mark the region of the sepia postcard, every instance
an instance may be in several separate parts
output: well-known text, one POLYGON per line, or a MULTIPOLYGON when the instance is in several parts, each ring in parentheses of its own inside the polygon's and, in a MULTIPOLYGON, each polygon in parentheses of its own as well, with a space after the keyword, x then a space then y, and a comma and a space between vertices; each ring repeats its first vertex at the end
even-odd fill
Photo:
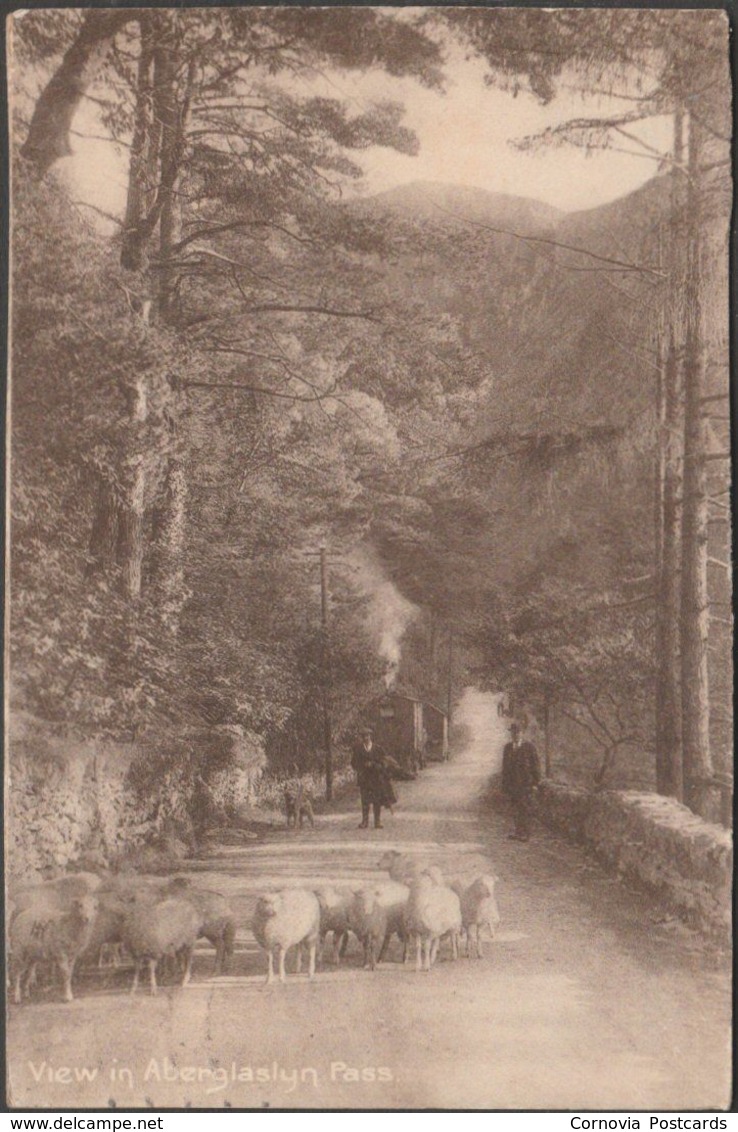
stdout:
POLYGON ((7 16, 10 200, 5 792, 6 1104, 11 1110, 562 1110, 591 1112, 712 1110, 697 1127, 718 1128, 731 1101, 732 667, 728 247, 732 195, 729 19, 719 8, 177 6, 20 8, 7 16))

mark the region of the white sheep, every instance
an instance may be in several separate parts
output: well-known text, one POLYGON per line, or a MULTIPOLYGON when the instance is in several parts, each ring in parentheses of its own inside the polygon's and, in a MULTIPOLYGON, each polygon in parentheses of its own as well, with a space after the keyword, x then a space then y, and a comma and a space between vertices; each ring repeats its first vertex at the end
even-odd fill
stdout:
POLYGON ((103 886, 96 891, 97 910, 87 945, 80 958, 83 963, 93 960, 103 965, 102 955, 105 950, 113 949, 115 966, 120 964, 120 949, 122 942, 122 931, 125 918, 131 909, 131 901, 124 899, 116 888, 111 889, 103 886))
POLYGON ((407 952, 407 937, 405 927, 405 912, 410 892, 408 885, 393 880, 389 880, 369 886, 376 894, 378 903, 387 910, 387 930, 379 957, 379 962, 384 959, 392 935, 397 934, 403 944, 403 962, 407 952))
POLYGON ((32 906, 17 912, 9 928, 11 979, 14 985, 14 1001, 20 1004, 23 992, 28 990, 38 962, 55 962, 62 975, 64 986, 63 994, 65 1002, 73 999, 72 978, 77 958, 88 944, 97 910, 97 900, 89 894, 72 898, 65 909, 60 909, 53 899, 44 910, 36 898, 32 906))
POLYGON ((484 955, 481 940, 481 928, 486 926, 493 940, 500 921, 500 916, 495 896, 495 887, 498 877, 490 875, 479 875, 468 887, 458 880, 450 885, 459 896, 462 916, 462 926, 466 936, 466 957, 470 957, 473 944, 477 959, 484 955))
POLYGON ((453 959, 458 958, 458 937, 462 927, 461 908, 458 894, 443 883, 440 870, 432 869, 422 874, 411 886, 405 914, 405 927, 408 937, 416 939, 416 970, 429 970, 435 960, 441 938, 449 934, 451 940, 453 959), (423 952, 423 959, 421 963, 421 947, 423 952))
POLYGON ((364 967, 374 971, 378 958, 382 953, 389 933, 388 908, 381 903, 381 894, 377 889, 365 888, 356 890, 349 911, 350 926, 362 943, 364 950, 364 967))
POLYGON ((346 950, 350 931, 349 911, 355 894, 350 888, 337 888, 328 884, 314 891, 320 906, 320 958, 322 962, 326 936, 332 932, 333 954, 334 962, 338 965, 346 950))
POLYGON ((235 937, 235 920, 231 909, 225 897, 217 892, 191 885, 187 878, 176 877, 166 886, 166 892, 174 896, 178 896, 192 904, 200 915, 201 920, 198 938, 208 939, 216 951, 214 974, 218 975, 222 973, 233 953, 235 937))
POLYGON ((100 877, 93 873, 80 872, 61 876, 53 880, 39 882, 35 884, 22 886, 13 891, 13 915, 22 911, 39 908, 42 913, 54 907, 61 911, 67 911, 72 900, 94 894, 102 883, 100 877))
POLYGON ((274 982, 274 954, 276 950, 280 982, 286 982, 285 965, 286 952, 293 946, 298 948, 297 960, 299 972, 301 959, 301 945, 305 944, 309 953, 309 978, 314 978, 317 943, 320 932, 320 906, 315 893, 297 889, 287 889, 274 893, 262 895, 257 902, 252 924, 253 933, 260 946, 268 953, 268 968, 267 983, 274 982))
POLYGON ((178 893, 171 891, 173 883, 165 878, 154 878, 140 877, 135 874, 121 874, 106 877, 95 893, 99 905, 89 943, 81 958, 81 962, 97 961, 99 966, 103 966, 103 955, 112 954, 114 966, 120 965, 121 957, 123 923, 134 906, 156 903, 178 893))
POLYGON ((121 873, 107 878, 102 887, 108 892, 117 894, 120 899, 129 903, 135 902, 141 904, 146 902, 155 903, 160 901, 173 893, 176 883, 171 878, 163 877, 140 876, 134 873, 121 873))
POLYGON ((421 864, 413 858, 394 849, 385 851, 377 864, 379 868, 387 871, 392 880, 408 885, 420 876, 423 870, 421 864))
POLYGON ((184 961, 182 983, 183 987, 189 982, 193 950, 201 925, 201 915, 188 901, 178 898, 170 898, 157 903, 150 903, 146 900, 134 903, 132 910, 125 917, 121 934, 123 944, 133 957, 136 964, 131 994, 135 993, 138 986, 140 969, 145 961, 149 964, 150 992, 153 996, 157 993, 156 968, 159 961, 166 957, 184 961))

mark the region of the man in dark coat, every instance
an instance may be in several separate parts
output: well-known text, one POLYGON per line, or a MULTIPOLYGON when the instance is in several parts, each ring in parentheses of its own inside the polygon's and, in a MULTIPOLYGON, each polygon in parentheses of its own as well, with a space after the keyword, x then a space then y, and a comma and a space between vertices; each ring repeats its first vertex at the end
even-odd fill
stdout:
POLYGON ((506 744, 503 751, 502 778, 502 789, 512 803, 515 825, 514 832, 509 835, 511 840, 528 841, 530 836, 531 816, 534 792, 541 780, 539 760, 535 746, 529 741, 520 739, 520 725, 514 722, 510 727, 511 741, 506 744))
POLYGON ((356 772, 361 799, 362 819, 359 828, 368 829, 370 805, 373 809, 374 827, 381 828, 381 810, 383 806, 390 807, 397 801, 389 773, 389 760, 383 749, 374 744, 373 732, 368 728, 363 731, 361 741, 353 748, 351 766, 356 772))

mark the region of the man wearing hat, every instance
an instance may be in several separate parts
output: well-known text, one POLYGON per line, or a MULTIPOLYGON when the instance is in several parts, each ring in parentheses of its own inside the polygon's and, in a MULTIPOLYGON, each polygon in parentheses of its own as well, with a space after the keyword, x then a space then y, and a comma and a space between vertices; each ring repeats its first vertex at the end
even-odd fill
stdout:
POLYGON ((391 807, 397 800, 389 774, 388 758, 383 749, 375 745, 372 728, 365 728, 362 732, 360 741, 354 748, 351 760, 351 767, 355 770, 361 798, 362 818, 359 828, 368 829, 370 805, 373 809, 374 827, 381 828, 381 810, 383 806, 391 807))
POLYGON ((535 746, 529 741, 521 739, 521 729, 519 723, 513 722, 510 727, 511 741, 506 744, 503 751, 502 776, 502 789, 512 803, 515 827, 509 838, 513 840, 528 841, 530 836, 531 816, 533 801, 533 794, 541 779, 539 759, 535 746))

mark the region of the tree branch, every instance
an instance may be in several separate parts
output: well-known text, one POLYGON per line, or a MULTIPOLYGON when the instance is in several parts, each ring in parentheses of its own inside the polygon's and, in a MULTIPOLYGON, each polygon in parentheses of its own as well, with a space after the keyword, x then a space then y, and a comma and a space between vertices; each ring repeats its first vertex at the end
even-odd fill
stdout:
POLYGON ((547 245, 555 247, 588 257, 599 262, 620 267, 638 273, 646 274, 659 278, 664 278, 666 273, 645 266, 601 255, 590 250, 565 243, 547 237, 527 235, 510 230, 492 226, 460 215, 439 205, 434 201, 428 198, 430 204, 439 211, 473 227, 501 235, 506 235, 525 242, 547 245))
POLYGON ((315 305, 298 305, 271 303, 245 307, 247 313, 263 313, 267 312, 290 313, 316 313, 334 317, 342 317, 359 319, 378 323, 382 320, 370 312, 344 310, 315 305))
POLYGON ((335 396, 330 390, 323 393, 309 396, 303 395, 283 393, 261 386, 241 383, 215 382, 185 381, 183 385, 188 388, 213 389, 228 389, 260 394, 287 401, 314 403, 335 396))

